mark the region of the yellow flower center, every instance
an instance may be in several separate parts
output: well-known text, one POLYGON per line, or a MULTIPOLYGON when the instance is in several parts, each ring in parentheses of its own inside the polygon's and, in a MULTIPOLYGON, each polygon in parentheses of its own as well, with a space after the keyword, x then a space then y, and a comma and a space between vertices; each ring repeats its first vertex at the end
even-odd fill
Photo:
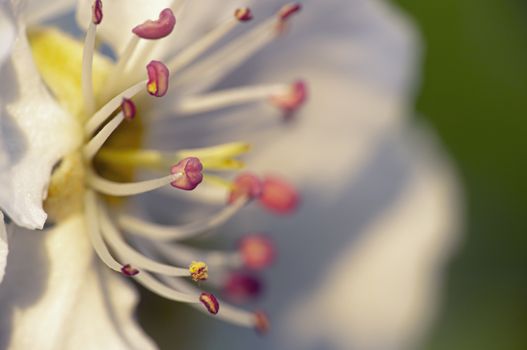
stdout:
MULTIPOLYGON (((36 65, 44 81, 57 100, 70 115, 81 123, 87 120, 81 86, 83 44, 76 39, 55 28, 45 28, 29 32, 29 40, 36 65)), ((48 196, 44 204, 46 210, 52 221, 57 221, 82 210, 86 169, 82 157, 81 148, 63 158, 54 170, 48 190, 48 196)), ((120 149, 133 150, 141 147, 144 131, 141 119, 137 118, 133 123, 124 123, 111 136, 104 147, 115 151, 120 149)), ((114 166, 110 163, 100 161, 96 158, 94 164, 97 172, 107 178, 117 181, 130 181, 134 173, 134 163, 126 166, 114 166)), ((109 59, 96 52, 93 61, 93 84, 95 96, 98 96, 113 65, 109 59)), ((96 105, 100 106, 108 101, 98 100, 96 105)))

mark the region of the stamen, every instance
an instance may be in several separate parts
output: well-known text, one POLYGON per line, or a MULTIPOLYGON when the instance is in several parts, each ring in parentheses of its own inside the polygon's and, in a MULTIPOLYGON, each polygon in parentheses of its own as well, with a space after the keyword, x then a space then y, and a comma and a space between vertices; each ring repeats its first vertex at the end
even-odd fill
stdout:
POLYGON ((190 260, 191 262, 198 258, 207 261, 207 265, 216 268, 239 268, 243 267, 243 261, 241 255, 237 252, 211 251, 203 250, 172 242, 168 244, 159 242, 152 242, 153 247, 165 258, 171 262, 177 264, 188 264, 190 260))
POLYGON ((278 17, 280 21, 286 21, 293 15, 297 13, 301 10, 301 4, 297 3, 291 3, 285 5, 280 9, 278 13, 278 17))
POLYGON ((201 261, 193 261, 189 266, 189 270, 191 277, 195 282, 207 280, 208 278, 208 268, 207 264, 201 261))
POLYGON ((126 276, 131 277, 137 275, 139 272, 140 271, 128 264, 126 265, 125 265, 121 268, 121 272, 126 276))
POLYGON ((200 96, 185 97, 175 106, 174 113, 179 116, 201 113, 222 108, 234 106, 269 99, 275 96, 282 96, 289 97, 291 94, 291 87, 284 84, 275 84, 277 85, 255 86, 251 86, 226 90, 200 96))
POLYGON ((128 196, 135 195, 151 191, 167 185, 184 176, 183 174, 179 173, 169 175, 161 178, 131 183, 117 183, 103 178, 94 173, 90 173, 87 180, 89 186, 98 192, 113 196, 128 196))
POLYGON ((124 74, 124 71, 132 56, 132 55, 137 48, 140 41, 139 37, 133 34, 130 38, 125 48, 119 56, 118 62, 111 71, 105 82, 102 92, 102 99, 106 100, 111 97, 110 94, 115 90, 117 85, 121 82, 119 78, 124 74))
POLYGON ((86 114, 91 115, 95 109, 95 100, 93 86, 92 68, 96 33, 96 26, 101 23, 103 17, 102 6, 102 0, 95 0, 92 6, 92 19, 88 27, 86 34, 83 52, 81 84, 86 114))
POLYGON ((237 201, 241 198, 246 198, 249 200, 260 197, 263 189, 262 184, 259 178, 255 175, 251 173, 243 173, 238 175, 234 181, 233 189, 231 191, 229 195, 228 202, 229 204, 233 203, 237 201))
POLYGON ((288 21, 294 14, 298 13, 301 9, 301 5, 298 3, 291 3, 293 4, 288 4, 282 7, 282 8, 278 13, 278 18, 279 20, 276 26, 276 29, 277 33, 282 34, 286 31, 288 23, 288 21))
POLYGON ((162 10, 159 16, 158 20, 148 20, 142 24, 137 26, 131 31, 138 36, 144 39, 148 39, 152 40, 159 39, 163 38, 167 36, 172 32, 174 27, 176 23, 176 19, 171 9, 167 8, 162 10))
POLYGON ((160 97, 164 96, 168 90, 169 78, 169 71, 167 67, 163 63, 159 61, 153 60, 147 66, 148 79, 147 84, 147 90, 149 94, 153 96, 160 97))
POLYGON ((123 103, 122 101, 121 108, 123 113, 126 120, 130 121, 135 118, 136 113, 136 109, 137 110, 135 105, 131 99, 123 98, 123 103))
POLYGON ((231 300, 236 303, 244 303, 249 301, 259 296, 263 290, 263 286, 261 281, 256 276, 245 273, 235 272, 230 274, 223 288, 223 291, 227 297, 231 300))
POLYGON ((188 303, 193 304, 201 302, 195 297, 196 296, 183 293, 168 287, 160 282, 154 278, 147 272, 143 272, 135 276, 135 280, 142 284, 144 287, 157 294, 168 299, 180 302, 188 303))
POLYGON ((199 298, 200 301, 206 308, 210 313, 215 315, 218 313, 219 309, 219 303, 215 296, 213 294, 205 292, 202 292, 199 298))
POLYGON ((279 16, 268 19, 254 29, 236 39, 215 53, 210 55, 201 62, 193 66, 178 77, 177 86, 184 85, 189 94, 199 92, 205 90, 223 78, 244 61, 271 42, 281 32, 276 30, 277 24, 282 26, 285 22, 283 16, 279 16), (198 80, 201 83, 197 84, 198 80))
POLYGON ((117 128, 125 118, 125 114, 122 112, 120 112, 105 125, 88 143, 84 148, 84 156, 87 161, 90 161, 95 155, 102 147, 106 141, 117 128))
POLYGON ((95 0, 92 6, 92 21, 95 25, 99 25, 102 21, 103 17, 103 13, 102 9, 103 5, 101 0, 95 0))
POLYGON ((272 104, 279 108, 283 110, 286 115, 290 115, 299 109, 306 101, 308 97, 308 93, 307 86, 304 81, 297 81, 291 85, 289 89, 284 93, 273 95, 270 100, 272 104))
MULTIPOLYGON (((224 321, 240 326, 258 329, 259 327, 259 321, 256 315, 261 314, 265 316, 262 312, 257 313, 249 312, 230 305, 226 303, 222 303, 221 308, 215 317, 219 318, 224 321)), ((177 279, 169 279, 164 277, 160 277, 169 285, 179 290, 189 293, 196 293, 196 289, 185 281, 177 279)), ((212 313, 208 313, 208 309, 198 308, 199 311, 205 312, 210 315, 212 313)), ((192 306, 197 307, 194 303, 192 306)))
POLYGON ((131 262, 136 266, 144 270, 161 274, 168 276, 181 277, 192 276, 187 268, 181 268, 160 263, 145 256, 128 245, 123 239, 121 235, 108 216, 108 214, 101 204, 99 213, 101 224, 101 229, 104 237, 121 258, 125 258, 126 260, 131 262))
POLYGON ((89 136, 95 132, 118 107, 122 105, 123 98, 127 98, 129 99, 133 97, 144 89, 144 85, 148 80, 144 80, 128 88, 113 98, 108 102, 94 114, 87 122, 85 126, 85 135, 89 136))
POLYGON ((222 209, 217 213, 207 218, 200 219, 190 223, 182 225, 165 226, 147 222, 135 217, 123 214, 118 217, 118 224, 125 230, 136 235, 143 236, 147 238, 163 241, 182 240, 190 238, 202 234, 222 225, 235 215, 248 201, 244 198, 240 198, 230 205, 222 209))
POLYGON ((296 189, 289 183, 275 176, 267 176, 263 182, 263 190, 260 198, 260 202, 265 207, 274 213, 283 215, 290 214, 296 210, 300 201, 300 197, 296 189))
POLYGON ((251 10, 248 8, 240 8, 236 10, 235 11, 235 17, 240 21, 245 22, 249 21, 253 19, 253 15, 251 10))
POLYGON ((268 332, 270 328, 270 324, 268 318, 266 314, 260 311, 256 311, 254 315, 255 319, 255 328, 258 333, 263 335, 268 333, 268 332))
POLYGON ((87 189, 84 197, 85 207, 85 214, 88 231, 92 245, 96 253, 102 262, 111 269, 115 271, 120 272, 123 267, 123 265, 116 261, 108 249, 101 235, 100 228, 98 224, 99 220, 96 197, 92 190, 87 189))
MULTIPOLYGON (((155 51, 157 46, 165 44, 165 42, 161 40, 152 40, 142 41, 140 46, 140 37, 136 35, 132 35, 125 49, 119 58, 119 61, 111 76, 113 78, 119 77, 122 73, 126 75, 138 70, 144 65, 151 53, 155 51)), ((171 3, 170 8, 175 17, 181 17, 183 11, 187 4, 187 0, 176 0, 171 3)), ((115 89, 115 85, 118 81, 108 79, 108 84, 105 88, 103 96, 106 97, 115 89)), ((172 32, 173 34, 178 27, 174 27, 172 32)))
POLYGON ((171 173, 175 175, 180 175, 173 181, 171 183, 172 186, 183 190, 193 190, 202 182, 203 178, 202 169, 203 171, 203 166, 199 159, 195 157, 189 157, 182 160, 175 165, 171 169, 171 173))
MULTIPOLYGON (((188 47, 170 61, 168 65, 171 71, 175 73, 180 70, 188 64, 193 61, 232 31, 243 19, 238 18, 237 14, 235 12, 235 16, 220 24, 215 28, 193 44, 188 47)), ((245 9, 245 14, 239 14, 242 18, 246 18, 252 12, 248 9, 245 9)))
POLYGON ((258 270, 265 268, 272 264, 275 260, 276 252, 273 242, 269 237, 261 234, 254 234, 250 235, 247 235, 241 238, 239 242, 239 252, 247 268, 258 270))

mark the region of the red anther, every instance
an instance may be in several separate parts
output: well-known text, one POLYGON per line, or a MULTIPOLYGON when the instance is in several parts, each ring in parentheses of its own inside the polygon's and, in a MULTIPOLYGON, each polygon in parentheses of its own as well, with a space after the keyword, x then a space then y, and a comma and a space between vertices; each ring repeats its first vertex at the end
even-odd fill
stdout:
POLYGON ((102 9, 103 5, 101 0, 96 0, 93 2, 92 9, 92 20, 93 24, 97 25, 101 23, 103 18, 103 13, 102 9))
POLYGON ((253 15, 251 9, 247 8, 238 8, 237 10, 236 8, 234 15, 238 20, 242 22, 246 22, 249 21, 253 19, 253 15))
POLYGON ((264 312, 260 311, 258 311, 254 313, 255 319, 255 329, 258 333, 263 335, 267 334, 270 328, 270 323, 267 316, 264 312))
POLYGON ((297 209, 300 199, 297 190, 289 183, 277 177, 269 176, 263 180, 263 190, 259 200, 264 207, 277 214, 289 214, 293 212, 297 209))
POLYGON ((139 272, 139 270, 133 267, 129 264, 125 264, 127 265, 122 266, 121 271, 123 275, 130 277, 137 275, 139 272))
POLYGON ((165 64, 159 61, 153 60, 147 65, 147 72, 148 76, 147 89, 148 93, 152 95, 157 97, 161 97, 165 95, 168 90, 169 80, 169 71, 165 64))
POLYGON ((239 242, 239 252, 246 267, 251 269, 260 270, 269 266, 274 262, 276 255, 275 247, 272 241, 268 236, 261 234, 253 234, 242 237, 239 242))
POLYGON ((121 109, 126 120, 130 121, 135 118, 136 112, 136 108, 135 104, 131 99, 123 98, 121 105, 121 109))
POLYGON ((171 9, 167 8, 162 10, 157 20, 148 20, 132 29, 132 32, 141 38, 154 40, 163 38, 171 34, 176 23, 176 19, 171 9))
POLYGON ((211 314, 217 314, 219 310, 219 303, 217 299, 213 294, 205 292, 202 292, 199 298, 200 301, 206 308, 211 314))
POLYGON ((277 14, 280 21, 286 21, 293 15, 299 12, 302 8, 301 4, 297 3, 290 3, 292 4, 287 4, 282 7, 277 14))
POLYGON ((257 297, 261 294, 263 287, 262 282, 255 276, 246 273, 238 272, 234 272, 230 274, 230 275, 224 286, 223 290, 226 296, 234 302, 239 303, 243 303, 251 300, 257 297))
POLYGON ((175 165, 171 169, 171 174, 178 175, 180 176, 171 183, 172 186, 183 190, 193 190, 202 182, 203 178, 202 169, 203 171, 203 166, 199 159, 195 157, 189 157, 182 160, 175 165))
POLYGON ((303 80, 298 80, 292 84, 287 94, 272 96, 271 99, 271 103, 277 107, 283 110, 286 115, 290 115, 299 109, 307 101, 308 97, 308 90, 307 85, 303 80))
POLYGON ((241 197, 246 196, 250 199, 258 198, 262 192, 262 183, 260 179, 255 175, 251 173, 241 173, 234 181, 233 188, 230 193, 228 203, 231 204, 241 197))

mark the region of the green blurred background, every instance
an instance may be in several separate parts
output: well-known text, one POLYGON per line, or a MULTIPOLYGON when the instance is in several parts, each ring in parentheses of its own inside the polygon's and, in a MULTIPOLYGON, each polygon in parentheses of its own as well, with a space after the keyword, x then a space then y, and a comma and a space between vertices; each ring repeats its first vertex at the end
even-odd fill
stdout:
POLYGON ((465 241, 460 252, 452 261, 449 267, 445 294, 445 304, 439 321, 425 349, 429 350, 486 349, 525 350, 527 346, 527 121, 527 0, 395 0, 412 17, 420 29, 426 46, 422 88, 415 109, 435 126, 448 150, 456 162, 467 194, 468 218, 465 241))

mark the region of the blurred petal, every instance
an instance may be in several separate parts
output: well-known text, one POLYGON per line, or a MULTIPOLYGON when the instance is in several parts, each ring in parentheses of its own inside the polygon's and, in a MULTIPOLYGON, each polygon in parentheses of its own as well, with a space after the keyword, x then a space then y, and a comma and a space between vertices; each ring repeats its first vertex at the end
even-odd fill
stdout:
MULTIPOLYGON (((325 344, 332 349, 376 349, 405 350, 419 348, 419 344, 434 319, 442 277, 442 269, 456 244, 460 227, 460 201, 458 197, 458 185, 448 163, 441 159, 436 146, 426 138, 434 138, 430 133, 410 130, 389 143, 382 152, 399 153, 400 159, 390 159, 406 168, 406 182, 399 185, 398 193, 395 198, 386 200, 385 208, 377 213, 374 219, 360 224, 337 214, 331 217, 334 222, 331 238, 339 240, 348 233, 353 235, 348 242, 328 264, 323 267, 317 276, 318 285, 308 293, 298 292, 294 302, 280 319, 279 329, 286 327, 282 333, 287 342, 295 343, 290 349, 311 349, 313 344, 325 344), (310 322, 310 315, 317 315, 318 323, 310 322)), ((377 165, 384 169, 384 175, 369 174, 373 180, 365 180, 365 186, 381 186, 382 179, 389 184, 397 174, 396 166, 377 165)), ((376 200, 373 191, 369 194, 354 201, 376 200)), ((350 218, 357 204, 352 201, 348 207, 350 218)))
POLYGON ((0 208, 18 225, 33 229, 43 227, 46 217, 42 207, 52 168, 64 155, 70 153, 82 139, 78 124, 55 101, 41 81, 33 61, 23 29, 22 28, 12 50, 11 59, 5 62, 0 72, 2 83, 0 87, 0 187, 0 208))
POLYGON ((133 289, 119 274, 113 273, 102 267, 94 256, 83 217, 78 215, 71 217, 52 229, 42 232, 37 232, 20 229, 13 236, 10 255, 4 283, 0 287, 0 302, 2 310, 2 317, 0 321, 0 349, 40 349, 44 350, 65 349, 137 349, 144 350, 155 349, 154 345, 144 334, 134 320, 133 310, 137 301, 137 294, 133 289))
POLYGON ((225 348, 243 348, 249 344, 255 349, 270 349, 309 350, 322 349, 401 350, 418 349, 421 341, 435 319, 445 263, 457 245, 460 230, 461 202, 458 184, 448 161, 444 157, 432 134, 427 130, 406 129, 399 133, 395 130, 381 138, 368 160, 348 184, 339 185, 332 196, 321 196, 321 189, 302 181, 303 204, 297 214, 288 219, 274 220, 257 211, 248 212, 223 230, 240 232, 256 228, 268 232, 274 232, 281 254, 276 266, 267 278, 270 287, 263 308, 268 309, 273 329, 266 338, 255 343, 253 336, 218 324, 210 324, 214 329, 213 336, 206 340, 207 345, 217 344, 220 340, 225 348))
MULTIPOLYGON (((207 117, 207 124, 202 119, 174 121, 172 129, 167 123, 152 123, 153 140, 167 147, 199 147, 195 140, 207 140, 208 144, 227 142, 241 138, 254 145, 247 164, 252 170, 282 174, 296 183, 303 182, 322 189, 320 196, 331 196, 350 181, 377 144, 379 135, 405 121, 407 104, 412 94, 414 78, 413 68, 419 50, 415 32, 397 12, 377 1, 355 0, 330 0, 327 5, 312 1, 307 3, 298 17, 294 18, 290 33, 264 50, 231 75, 224 85, 240 85, 261 83, 291 82, 299 78, 306 79, 310 92, 309 102, 299 111, 290 125, 283 125, 280 112, 269 107, 252 105, 234 110, 221 111, 207 117), (319 165, 329 154, 338 159, 321 175, 319 165)), ((264 5, 267 13, 276 6, 264 5)))
POLYGON ((13 17, 7 4, 3 3, 3 1, 0 1, 0 68, 1 68, 5 60, 9 55, 12 48, 12 45, 15 38, 15 26, 13 17))
POLYGON ((8 249, 7 234, 5 225, 4 220, 4 216, 2 212, 0 210, 0 283, 2 282, 5 272, 6 262, 8 253, 8 249))
MULTIPOLYGON (((290 124, 278 130, 269 110, 256 113, 253 106, 207 119, 208 125, 199 124, 200 130, 211 144, 241 137, 255 145, 247 162, 251 170, 281 174, 299 186, 303 201, 298 213, 290 218, 274 219, 256 210, 239 217, 221 231, 242 232, 256 229, 275 233, 282 254, 275 269, 269 276, 270 292, 263 308, 269 310, 274 331, 255 346, 253 335, 239 334, 231 338, 229 328, 219 324, 207 344, 217 344, 220 340, 225 348, 249 344, 256 349, 407 349, 417 343, 427 329, 437 302, 437 285, 441 283, 441 270, 457 238, 459 208, 458 187, 449 162, 445 161, 432 133, 408 127, 409 106, 413 104, 416 62, 419 55, 419 42, 414 30, 404 18, 383 1, 369 0, 330 0, 326 2, 307 1, 301 14, 292 26, 290 36, 274 44, 237 71, 224 85, 235 86, 257 82, 293 81, 302 77, 310 85, 310 100, 290 124)), ((184 135, 196 129, 196 123, 183 121, 170 134, 187 145, 194 141, 184 135)), ((156 130, 156 137, 165 135, 162 130, 156 130)))
POLYGON ((37 24, 46 20, 55 18, 72 10, 77 0, 48 0, 44 1, 40 0, 10 0, 18 6, 20 17, 26 24, 31 25, 37 24))

